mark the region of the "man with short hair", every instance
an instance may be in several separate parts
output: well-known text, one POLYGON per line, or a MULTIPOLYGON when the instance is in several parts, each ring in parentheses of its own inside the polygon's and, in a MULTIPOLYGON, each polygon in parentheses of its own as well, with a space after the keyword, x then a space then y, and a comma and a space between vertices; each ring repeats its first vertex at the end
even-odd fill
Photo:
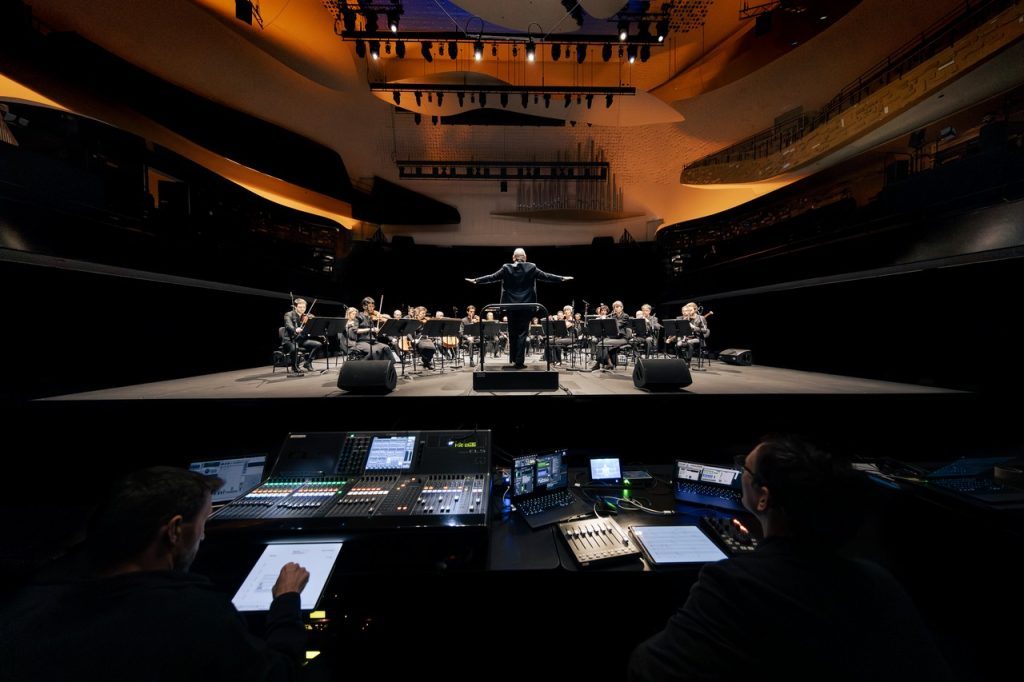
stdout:
POLYGON ((950 680, 951 674, 909 597, 891 575, 875 563, 842 557, 836 549, 853 535, 859 526, 859 483, 848 463, 796 437, 772 436, 763 440, 736 464, 742 468, 742 505, 757 517, 765 536, 755 552, 704 566, 684 605, 670 619, 664 629, 635 648, 629 666, 629 679, 635 682, 673 679, 730 680, 751 679, 838 680, 950 680))
POLYGON ((92 679, 129 680, 164 680, 293 679, 299 674, 306 636, 300 612, 300 594, 310 575, 296 563, 284 565, 273 588, 264 641, 252 636, 228 596, 218 591, 208 579, 187 572, 204 537, 205 523, 211 512, 211 494, 224 483, 220 479, 169 467, 153 467, 129 475, 118 482, 91 519, 86 546, 85 574, 36 582, 15 596, 0 615, 0 677, 6 681, 92 679))
MULTIPOLYGON (((549 274, 541 270, 533 263, 527 262, 525 249, 519 248, 514 250, 512 262, 507 264, 493 274, 475 278, 465 278, 472 284, 498 282, 502 284, 500 303, 537 303, 536 281, 555 282, 566 282, 574 277, 549 274)), ((510 361, 518 369, 524 369, 530 319, 534 314, 534 308, 508 308, 507 316, 510 347, 510 361)))
POLYGON ((282 338, 286 351, 290 354, 292 370, 296 373, 302 373, 299 365, 298 352, 300 348, 308 351, 303 367, 306 371, 313 371, 312 362, 320 351, 323 343, 308 336, 305 328, 308 322, 313 316, 307 313, 307 302, 300 297, 293 300, 293 308, 284 314, 284 334, 282 338))

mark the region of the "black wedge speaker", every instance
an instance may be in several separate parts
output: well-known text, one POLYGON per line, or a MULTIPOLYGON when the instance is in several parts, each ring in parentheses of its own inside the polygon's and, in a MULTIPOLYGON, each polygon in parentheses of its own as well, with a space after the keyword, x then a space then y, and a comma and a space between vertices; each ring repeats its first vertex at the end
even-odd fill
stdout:
POLYGON ((338 380, 338 388, 350 393, 367 394, 387 394, 395 389, 397 382, 397 375, 392 360, 349 360, 342 365, 338 380))
POLYGON ((653 391, 662 391, 675 390, 689 386, 692 382, 692 377, 685 361, 677 359, 639 359, 634 367, 633 378, 634 385, 638 388, 653 391))
POLYGON ((747 366, 752 365, 752 351, 745 349, 740 349, 730 348, 720 352, 718 356, 719 360, 726 363, 736 365, 747 366))

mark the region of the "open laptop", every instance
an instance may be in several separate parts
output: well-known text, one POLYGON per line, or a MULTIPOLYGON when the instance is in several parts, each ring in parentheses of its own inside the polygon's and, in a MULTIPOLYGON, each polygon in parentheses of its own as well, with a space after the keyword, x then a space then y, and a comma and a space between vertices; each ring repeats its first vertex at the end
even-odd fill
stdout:
POLYGON ((568 488, 568 472, 565 449, 514 458, 511 501, 532 529, 590 515, 592 507, 578 499, 568 488))
POLYGON ((677 460, 675 470, 675 499, 681 502, 734 510, 743 510, 742 499, 742 486, 741 482, 742 470, 731 467, 717 466, 689 461, 677 460))
POLYGON ((216 476, 224 480, 224 485, 212 495, 212 502, 214 506, 227 503, 257 486, 262 481, 266 459, 266 455, 251 455, 245 457, 194 462, 189 465, 189 470, 199 473, 205 476, 216 476))

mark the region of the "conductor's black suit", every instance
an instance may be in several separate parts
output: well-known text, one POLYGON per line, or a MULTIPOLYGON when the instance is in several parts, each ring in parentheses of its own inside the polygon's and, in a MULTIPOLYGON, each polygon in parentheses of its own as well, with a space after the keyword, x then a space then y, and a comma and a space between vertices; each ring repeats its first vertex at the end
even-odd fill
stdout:
MULTIPOLYGON (((522 261, 505 264, 495 273, 475 279, 478 284, 500 282, 502 286, 500 303, 537 303, 536 281, 557 282, 565 281, 570 278, 547 273, 539 269, 534 263, 522 261)), ((529 324, 534 312, 531 308, 514 308, 507 311, 510 346, 510 360, 518 367, 524 366, 529 324)))

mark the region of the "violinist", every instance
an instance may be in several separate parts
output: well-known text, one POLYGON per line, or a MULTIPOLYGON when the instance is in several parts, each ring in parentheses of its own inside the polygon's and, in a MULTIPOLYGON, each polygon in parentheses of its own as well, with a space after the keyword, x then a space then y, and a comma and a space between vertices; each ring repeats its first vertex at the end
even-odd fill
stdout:
POLYGON ((292 359, 291 363, 294 373, 301 373, 298 362, 298 352, 300 348, 306 350, 307 354, 303 367, 307 371, 313 371, 312 362, 316 357, 322 346, 321 342, 311 338, 306 334, 305 325, 315 316, 307 312, 307 302, 301 298, 295 298, 292 309, 284 314, 285 342, 287 349, 292 359))
POLYGON ((376 340, 380 326, 387 317, 375 310, 375 303, 372 297, 364 297, 361 302, 363 312, 356 315, 354 321, 350 319, 346 323, 346 334, 350 343, 355 342, 355 350, 365 353, 366 358, 374 360, 394 359, 389 346, 376 340))
MULTIPOLYGON (((434 370, 432 362, 434 356, 436 352, 436 345, 432 339, 421 334, 415 344, 416 350, 420 355, 424 369, 434 370)), ((422 323, 426 323, 429 318, 427 309, 423 306, 417 306, 413 312, 413 316, 422 323)))

